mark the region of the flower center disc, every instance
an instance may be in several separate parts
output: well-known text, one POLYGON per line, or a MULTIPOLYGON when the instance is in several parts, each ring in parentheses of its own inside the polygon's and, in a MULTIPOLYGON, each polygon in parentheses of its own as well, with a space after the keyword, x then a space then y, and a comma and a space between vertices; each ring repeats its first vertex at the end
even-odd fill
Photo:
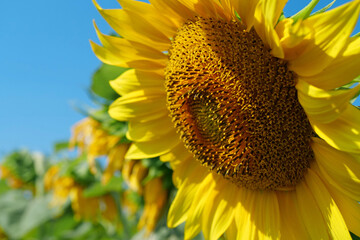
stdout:
POLYGON ((272 56, 253 29, 249 33, 241 22, 198 18, 186 22, 179 30, 173 41, 169 54, 169 61, 166 71, 166 83, 168 107, 174 123, 187 149, 204 165, 240 186, 252 189, 284 190, 293 188, 302 178, 314 157, 309 142, 313 132, 306 115, 298 100, 295 87, 296 75, 287 69, 287 62, 272 56))

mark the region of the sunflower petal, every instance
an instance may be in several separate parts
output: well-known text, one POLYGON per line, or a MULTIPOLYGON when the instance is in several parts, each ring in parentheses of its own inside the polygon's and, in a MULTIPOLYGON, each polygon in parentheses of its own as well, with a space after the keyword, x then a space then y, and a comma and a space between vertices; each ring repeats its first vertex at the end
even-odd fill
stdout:
POLYGON ((360 85, 348 90, 332 90, 327 91, 313 86, 304 81, 303 82, 300 77, 296 86, 298 93, 298 98, 300 103, 308 116, 318 122, 324 123, 328 123, 337 119, 346 108, 350 105, 350 101, 353 97, 360 89, 360 85))
POLYGON ((182 3, 176 0, 169 0, 165 1, 161 0, 150 0, 150 3, 156 7, 160 12, 165 12, 172 16, 177 16, 175 17, 174 17, 177 21, 178 26, 182 25, 182 24, 186 19, 190 19, 196 15, 196 13, 192 11, 182 3))
POLYGON ((167 50, 170 46, 170 39, 163 33, 138 13, 130 11, 123 9, 103 9, 99 6, 95 0, 93 2, 99 12, 103 17, 116 32, 121 36, 129 40, 140 42, 145 42, 149 45, 161 51, 167 50))
POLYGON ((307 230, 312 239, 330 239, 327 231, 327 223, 325 222, 321 212, 313 196, 311 191, 304 180, 297 185, 296 190, 296 199, 298 211, 307 230))
POLYGON ((280 58, 284 58, 284 53, 280 43, 280 40, 278 35, 274 28, 275 25, 278 20, 283 9, 286 3, 286 0, 262 0, 257 6, 255 12, 255 19, 254 26, 257 33, 263 41, 265 45, 269 47, 273 56, 280 58))
POLYGON ((184 146, 183 142, 180 142, 177 146, 172 149, 172 151, 167 154, 161 156, 160 159, 162 161, 166 162, 173 161, 177 161, 175 160, 181 161, 193 155, 184 147, 184 146))
POLYGON ((126 135, 126 137, 130 140, 138 142, 143 142, 152 141, 163 137, 171 131, 175 134, 176 134, 175 129, 171 120, 168 116, 164 116, 164 117, 151 121, 146 122, 130 121, 128 125, 128 131, 126 135))
POLYGON ((140 89, 151 88, 157 88, 162 89, 165 93, 164 84, 164 77, 161 75, 154 72, 144 71, 139 70, 135 69, 129 69, 122 74, 116 79, 109 82, 112 88, 121 96, 140 89))
MULTIPOLYGON (((194 171, 204 171, 207 169, 203 169, 203 167, 196 161, 192 155, 188 156, 190 157, 177 161, 174 161, 170 162, 171 167, 174 171, 173 173, 172 180, 175 186, 178 187, 185 181, 186 177, 192 173, 194 171)), ((171 152, 172 151, 168 152, 171 153, 171 152)))
POLYGON ((217 186, 218 189, 220 187, 220 194, 216 197, 215 206, 216 211, 211 219, 207 222, 211 222, 210 235, 210 240, 214 240, 219 239, 228 228, 234 219, 234 213, 235 215, 234 209, 236 205, 236 200, 238 199, 233 198, 233 193, 237 191, 238 187, 232 183, 231 185, 224 181, 227 186, 222 188, 220 186, 217 186))
POLYGON ((235 0, 230 0, 230 1, 233 6, 235 10, 239 15, 243 23, 247 26, 247 30, 249 31, 254 24, 255 18, 254 19, 255 14, 255 10, 257 5, 259 2, 259 0, 245 0, 241 1, 235 0))
POLYGON ((208 200, 209 196, 212 192, 213 191, 215 186, 216 186, 216 183, 213 178, 212 174, 207 174, 206 176, 200 184, 200 185, 196 194, 192 202, 191 207, 189 210, 189 214, 185 224, 185 239, 191 239, 195 237, 201 230, 201 223, 200 225, 202 213, 207 210, 205 209, 205 205, 208 200))
POLYGON ((132 92, 121 97, 114 101, 110 106, 109 113, 111 117, 120 121, 127 121, 131 119, 140 117, 143 121, 145 120, 144 116, 149 116, 149 118, 154 119, 158 118, 162 116, 167 115, 166 100, 164 92, 160 90, 155 88, 156 89, 145 89, 132 92))
POLYGON ((188 215, 188 211, 191 206, 193 200, 198 190, 201 185, 199 183, 204 180, 204 175, 197 172, 193 172, 183 183, 178 190, 177 194, 170 207, 168 215, 168 219, 167 223, 169 227, 175 227, 186 220, 188 215))
POLYGON ((312 126, 316 133, 331 146, 342 151, 350 152, 355 153, 360 153, 360 111, 355 107, 349 104, 343 113, 335 120, 327 124, 319 122, 310 118, 309 119, 312 126))
MULTIPOLYGON (((312 16, 304 20, 301 26, 295 26, 300 29, 305 28, 311 28, 313 33, 313 40, 311 40, 304 38, 305 43, 301 41, 297 44, 303 44, 302 48, 305 49, 302 54, 289 61, 289 68, 300 76, 311 76, 319 73, 334 60, 346 45, 357 21, 359 15, 360 7, 359 1, 354 1, 330 11, 312 16)), ((294 32, 303 32, 305 31, 299 30, 294 32)))
POLYGON ((279 203, 280 211, 281 222, 280 226, 281 232, 281 237, 284 239, 311 239, 302 220, 298 211, 296 204, 296 195, 294 191, 284 192, 279 191, 277 194, 279 203))
POLYGON ((167 153, 179 142, 179 139, 177 135, 172 131, 167 134, 163 136, 163 139, 158 139, 146 142, 133 142, 128 151, 126 155, 126 158, 131 159, 140 159, 157 157, 167 153))
POLYGON ((138 54, 137 50, 128 46, 124 52, 128 52, 130 56, 126 57, 121 57, 121 55, 117 54, 117 51, 112 51, 97 44, 90 40, 90 42, 92 49, 95 54, 101 61, 110 65, 113 65, 121 67, 130 68, 128 67, 148 70, 151 69, 163 69, 165 65, 164 59, 162 60, 155 60, 147 58, 134 57, 134 54, 138 54))
POLYGON ((167 13, 161 12, 152 5, 147 3, 138 1, 130 0, 117 0, 120 4, 125 10, 137 13, 144 17, 146 19, 153 24, 155 28, 159 30, 163 33, 169 38, 174 36, 176 33, 178 26, 177 27, 175 23, 173 23, 170 17, 165 14, 167 13))
POLYGON ((332 240, 333 239, 347 239, 351 240, 351 237, 349 233, 348 229, 340 212, 336 204, 326 188, 323 184, 318 176, 310 169, 308 169, 308 173, 305 177, 306 184, 308 185, 309 189, 314 197, 325 221, 328 226, 328 232, 332 240))
POLYGON ((343 194, 339 191, 333 187, 329 185, 327 185, 327 186, 339 209, 350 231, 358 236, 360 236, 360 204, 359 202, 348 197, 343 194))
POLYGON ((322 140, 313 137, 312 148, 314 152, 316 161, 319 167, 322 177, 326 179, 326 181, 340 191, 345 195, 350 197, 355 200, 360 200, 360 167, 359 162, 360 156, 358 156, 358 159, 354 158, 351 154, 339 151, 331 147, 322 140))
POLYGON ((359 69, 360 61, 360 37, 354 37, 350 39, 350 42, 347 46, 346 50, 334 59, 323 71, 316 75, 307 77, 303 77, 303 80, 308 82, 313 85, 326 90, 337 88, 349 83, 355 78, 360 75, 360 67, 359 69))
POLYGON ((257 192, 257 200, 255 212, 255 223, 257 224, 259 239, 269 239, 267 240, 276 239, 280 239, 280 214, 278 202, 277 197, 274 191, 265 191, 263 192, 257 192))
POLYGON ((239 199, 237 204, 236 209, 235 219, 238 231, 237 234, 237 240, 247 239, 252 240, 258 239, 257 228, 255 221, 252 216, 254 211, 256 211, 256 204, 257 192, 245 189, 239 189, 236 194, 235 198, 239 199))

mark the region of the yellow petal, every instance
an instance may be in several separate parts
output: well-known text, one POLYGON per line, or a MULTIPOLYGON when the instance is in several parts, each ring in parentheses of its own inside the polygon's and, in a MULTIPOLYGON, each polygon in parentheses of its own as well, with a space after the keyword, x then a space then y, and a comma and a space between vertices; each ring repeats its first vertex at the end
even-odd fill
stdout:
POLYGON ((277 32, 280 39, 280 43, 284 52, 284 59, 289 60, 295 59, 303 54, 306 50, 308 44, 314 40, 312 40, 314 35, 313 30, 310 26, 303 24, 303 20, 298 20, 295 24, 293 19, 285 18, 277 24, 276 28, 276 32, 277 32))
MULTIPOLYGON (((182 159, 178 161, 174 161, 170 162, 171 168, 174 170, 172 178, 173 182, 176 187, 180 186, 187 177, 187 176, 191 174, 195 169, 201 171, 206 171, 206 169, 201 166, 199 162, 197 162, 195 158, 191 155, 186 158, 182 159)), ((169 152, 169 153, 173 151, 173 149, 169 152)), ((182 142, 179 144, 183 144, 182 142)))
POLYGON ((126 135, 126 137, 130 140, 138 142, 144 142, 151 141, 157 139, 162 138, 171 131, 176 135, 176 131, 171 120, 168 116, 164 116, 164 117, 152 121, 144 122, 134 121, 130 121, 128 125, 128 131, 126 135))
POLYGON ((128 11, 137 13, 139 14, 149 21, 155 28, 159 30, 168 37, 173 37, 176 33, 178 26, 176 26, 176 24, 172 22, 171 18, 168 17, 166 13, 162 12, 161 12, 152 5, 144 2, 129 0, 118 0, 118 1, 122 7, 128 11))
POLYGON ((208 219, 208 223, 211 224, 210 231, 210 240, 215 240, 219 239, 228 228, 234 219, 234 214, 235 214, 234 210, 236 206, 236 200, 238 199, 233 198, 234 192, 238 191, 238 187, 234 184, 227 182, 224 179, 223 181, 226 185, 222 187, 219 183, 214 190, 218 189, 219 193, 216 197, 214 203, 214 207, 215 213, 212 215, 208 215, 212 217, 208 219))
POLYGON ((358 236, 360 236, 360 206, 359 202, 348 197, 330 185, 327 185, 327 186, 339 209, 350 231, 358 236))
POLYGON ((263 191, 265 192, 257 191, 256 194, 256 201, 255 206, 256 204, 255 213, 255 223, 258 227, 258 231, 259 239, 266 239, 270 240, 275 239, 280 239, 280 215, 279 206, 276 194, 274 191, 263 191))
POLYGON ((128 151, 126 155, 126 158, 132 159, 136 159, 151 158, 160 156, 167 153, 180 141, 177 135, 172 132, 170 132, 162 137, 164 138, 162 139, 157 139, 152 141, 144 142, 133 142, 128 151))
POLYGON ((325 222, 319 207, 313 196, 312 192, 306 184, 304 180, 297 185, 296 190, 296 199, 298 210, 302 219, 303 224, 304 223, 307 230, 312 239, 330 239, 327 231, 327 223, 325 222))
POLYGON ((111 117, 120 121, 127 121, 136 118, 141 118, 142 120, 149 119, 156 119, 168 114, 168 111, 166 107, 166 101, 165 92, 156 88, 154 89, 144 89, 132 92, 121 97, 114 101, 110 106, 109 113, 111 117))
POLYGON ((247 30, 249 31, 253 25, 254 23, 255 10, 259 0, 241 0, 243 1, 235 0, 230 0, 230 1, 234 8, 241 18, 242 22, 247 26, 247 30))
POLYGON ((312 148, 314 152, 316 161, 319 167, 319 171, 321 172, 321 176, 326 179, 326 181, 337 189, 344 194, 356 200, 360 200, 360 166, 359 162, 360 156, 356 159, 350 154, 343 152, 337 150, 331 147, 322 140, 314 138, 312 144, 312 148))
MULTIPOLYGON (((201 228, 205 239, 213 240, 214 239, 211 235, 211 226, 212 220, 214 216, 215 210, 217 209, 217 205, 219 200, 218 198, 219 194, 220 194, 218 190, 215 190, 216 188, 208 195, 207 200, 204 204, 204 210, 206 210, 201 213, 201 219, 200 217, 201 224, 201 228)), ((219 183, 215 184, 218 185, 218 184, 219 183)))
POLYGON ((257 192, 251 190, 245 189, 239 189, 234 195, 235 198, 238 199, 238 203, 236 207, 235 213, 235 219, 237 227, 237 240, 247 239, 252 240, 259 239, 257 231, 257 226, 253 216, 253 214, 256 210, 256 198, 258 197, 257 192))
POLYGON ((176 160, 181 161, 193 155, 184 147, 184 146, 183 142, 181 142, 176 146, 167 154, 162 155, 160 158, 160 160, 165 162, 174 161, 176 160))
POLYGON ((328 123, 337 119, 344 110, 349 106, 351 98, 359 91, 360 85, 349 90, 323 90, 311 85, 304 81, 300 78, 297 83, 296 87, 298 91, 298 98, 307 115, 311 118, 318 122, 324 123, 328 123))
POLYGON ((200 185, 199 183, 203 180, 204 176, 197 172, 193 172, 183 183, 179 189, 174 200, 173 201, 170 207, 168 215, 167 223, 170 228, 175 227, 186 220, 188 215, 188 211, 192 203, 194 197, 200 185))
POLYGON ((314 198, 323 216, 324 220, 328 227, 328 232, 332 240, 333 239, 347 239, 352 240, 350 235, 348 229, 340 212, 336 204, 326 188, 323 184, 318 176, 310 169, 308 169, 308 173, 306 174, 305 179, 306 183, 314 198))
POLYGON ((289 192, 282 191, 277 192, 280 210, 281 224, 280 226, 281 230, 281 235, 282 239, 294 239, 292 240, 301 239, 311 239, 302 220, 298 211, 296 204, 296 195, 294 191, 287 191, 289 192))
MULTIPOLYGON (((92 41, 90 41, 91 46, 93 51, 98 58, 103 62, 107 64, 122 67, 126 67, 124 68, 130 67, 134 68, 151 70, 154 69, 160 69, 164 68, 165 65, 164 60, 159 60, 140 58, 133 60, 126 57, 122 58, 121 56, 116 54, 116 52, 111 51, 97 44, 92 41)), ((132 50, 130 50, 134 52, 131 54, 135 54, 137 53, 132 50)))
POLYGON ((148 45, 153 47, 161 51, 169 50, 170 45, 170 39, 164 34, 143 17, 138 13, 133 12, 123 9, 107 9, 105 10, 100 7, 95 0, 92 1, 100 13, 103 17, 116 32, 121 36, 129 40, 144 43, 148 43, 148 45))
POLYGON ((301 55, 294 59, 289 61, 289 68, 300 76, 311 76, 320 72, 334 60, 347 44, 349 40, 349 37, 353 30, 358 18, 360 9, 359 1, 354 1, 325 13, 317 14, 308 18, 303 21, 303 27, 307 28, 311 26, 314 35, 312 41, 305 38, 306 44, 303 46, 306 50, 301 55))
POLYGON ((164 84, 164 76, 154 72, 144 71, 139 70, 135 69, 129 69, 114 80, 110 81, 111 87, 121 96, 140 89, 147 88, 157 88, 162 89, 165 93, 164 84))
POLYGON ((237 239, 237 234, 238 230, 235 222, 234 220, 230 225, 225 234, 225 238, 228 239, 240 240, 242 239, 237 239))
POLYGON ((360 111, 355 107, 349 104, 343 113, 335 120, 327 124, 323 123, 319 123, 318 121, 309 118, 311 124, 316 133, 331 146, 342 151, 350 152, 355 153, 360 153, 360 111))
POLYGON ((175 20, 179 27, 188 19, 190 19, 197 15, 182 3, 176 0, 165 0, 167 1, 161 0, 150 0, 150 3, 156 7, 160 12, 164 13, 168 13, 169 15, 174 16, 174 20, 175 20))
POLYGON ((360 75, 360 67, 359 69, 360 61, 360 37, 352 37, 345 51, 340 53, 323 71, 316 75, 302 78, 306 81, 317 87, 322 88, 326 90, 337 88, 342 86, 350 82, 355 78, 360 75))
POLYGON ((255 17, 254 26, 257 33, 260 37, 266 46, 271 49, 271 54, 276 57, 280 58, 284 58, 284 53, 282 47, 281 47, 279 38, 276 31, 275 31, 274 27, 279 18, 284 6, 285 6, 287 0, 262 0, 257 6, 255 12, 255 17))
POLYGON ((203 181, 199 185, 198 190, 194 198, 188 211, 188 216, 185 225, 185 239, 191 239, 195 237, 201 230, 201 219, 204 212, 211 210, 204 207, 209 200, 209 196, 213 194, 212 193, 216 185, 216 181, 214 181, 213 174, 204 172, 204 177, 203 181))

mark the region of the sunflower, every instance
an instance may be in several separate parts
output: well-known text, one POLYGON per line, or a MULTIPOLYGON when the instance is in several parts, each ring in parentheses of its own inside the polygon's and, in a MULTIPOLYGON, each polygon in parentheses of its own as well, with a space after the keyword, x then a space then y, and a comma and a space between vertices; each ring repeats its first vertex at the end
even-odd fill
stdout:
POLYGON ((92 172, 96 174, 95 159, 98 157, 104 156, 108 156, 108 164, 106 170, 105 168, 103 179, 102 178, 103 183, 107 183, 112 176, 113 176, 114 172, 120 169, 122 165, 126 151, 128 148, 128 144, 118 144, 121 138, 110 134, 101 127, 101 123, 98 121, 89 117, 87 117, 74 125, 72 129, 72 135, 70 141, 70 148, 74 148, 76 144, 81 152, 86 152, 89 164, 92 172))
POLYGON ((334 9, 310 15, 316 0, 292 18, 283 17, 282 11, 287 1, 281 0, 150 0, 150 4, 131 0, 119 0, 122 9, 104 10, 95 2, 100 13, 121 37, 104 35, 95 27, 102 45, 91 42, 93 50, 100 60, 108 64, 130 68, 110 84, 121 96, 110 107, 109 114, 118 121, 129 121, 127 138, 133 141, 126 157, 132 159, 149 158, 159 156, 162 161, 169 161, 174 170, 173 179, 178 191, 168 213, 168 227, 175 227, 185 221, 185 239, 192 239, 202 230, 205 239, 217 239, 222 236, 231 239, 351 239, 349 231, 360 236, 360 111, 349 102, 359 90, 358 86, 346 89, 341 87, 360 75, 360 37, 350 37, 359 16, 360 1, 356 0, 334 9))

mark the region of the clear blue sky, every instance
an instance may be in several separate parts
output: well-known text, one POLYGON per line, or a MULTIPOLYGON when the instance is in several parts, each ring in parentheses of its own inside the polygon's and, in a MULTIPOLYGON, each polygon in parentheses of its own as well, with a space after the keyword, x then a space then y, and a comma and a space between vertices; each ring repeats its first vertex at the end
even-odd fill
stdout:
MULTIPOLYGON (((2 10, 0 18, 0 157, 14 149, 23 148, 50 153, 54 142, 61 140, 67 140, 70 136, 70 126, 84 117, 72 109, 72 104, 91 104, 85 90, 89 87, 91 75, 101 63, 94 55, 89 45, 89 38, 98 41, 91 21, 95 19, 102 32, 107 33, 111 32, 110 28, 101 17, 90 0, 63 0, 59 1, 45 0, 23 1, 2 1, 0 5, 2 10)), ((306 5, 309 1, 290 0, 285 10, 285 15, 290 16, 306 5)), ((118 8, 117 0, 97 0, 103 8, 118 8)), ((331 0, 320 0, 320 7, 325 6, 331 0)), ((337 1, 336 6, 347 1, 337 1)), ((358 26, 356 32, 360 31, 358 26)))

